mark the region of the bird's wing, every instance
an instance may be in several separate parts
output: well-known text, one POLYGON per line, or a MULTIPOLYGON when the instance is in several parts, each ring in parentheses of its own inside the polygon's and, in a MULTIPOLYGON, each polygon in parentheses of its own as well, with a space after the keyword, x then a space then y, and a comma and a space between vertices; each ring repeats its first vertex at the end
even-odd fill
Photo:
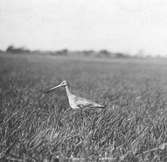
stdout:
POLYGON ((87 107, 94 108, 92 107, 97 108, 103 108, 104 106, 92 101, 81 97, 75 96, 74 100, 75 100, 76 105, 81 108, 87 107))

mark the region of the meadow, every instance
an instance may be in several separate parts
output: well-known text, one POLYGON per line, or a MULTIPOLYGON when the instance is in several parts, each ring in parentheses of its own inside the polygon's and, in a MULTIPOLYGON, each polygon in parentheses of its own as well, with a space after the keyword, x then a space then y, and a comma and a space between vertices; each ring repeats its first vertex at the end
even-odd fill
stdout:
POLYGON ((0 57, 0 161, 59 161, 80 161, 125 162, 167 162, 167 60, 157 59, 97 59, 86 59, 62 57, 31 55, 19 55, 1 54, 0 57), (58 84, 63 80, 68 80, 71 86, 72 92, 80 96, 90 99, 106 106, 106 108, 101 110, 93 109, 85 109, 81 115, 81 111, 73 110, 69 107, 64 88, 57 89, 54 93, 47 95, 42 92, 47 88, 58 84))

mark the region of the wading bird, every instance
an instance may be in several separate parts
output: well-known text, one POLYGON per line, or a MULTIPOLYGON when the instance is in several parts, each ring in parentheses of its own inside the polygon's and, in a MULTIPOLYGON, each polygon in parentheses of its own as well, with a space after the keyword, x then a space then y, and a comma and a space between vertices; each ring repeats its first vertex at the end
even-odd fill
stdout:
POLYGON ((70 88, 70 87, 69 83, 65 80, 66 81, 63 81, 58 85, 51 88, 45 91, 45 93, 49 93, 54 91, 56 89, 60 87, 65 87, 66 92, 70 106, 73 109, 91 108, 102 108, 106 107, 90 100, 80 97, 77 96, 71 93, 70 88))

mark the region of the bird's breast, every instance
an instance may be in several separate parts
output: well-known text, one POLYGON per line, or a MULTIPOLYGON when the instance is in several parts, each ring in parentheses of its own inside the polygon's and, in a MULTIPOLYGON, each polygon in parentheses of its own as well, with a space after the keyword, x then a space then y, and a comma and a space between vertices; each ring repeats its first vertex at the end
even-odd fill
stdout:
POLYGON ((71 107, 71 108, 76 109, 78 109, 79 108, 76 102, 75 101, 75 96, 70 96, 69 99, 69 103, 71 107))

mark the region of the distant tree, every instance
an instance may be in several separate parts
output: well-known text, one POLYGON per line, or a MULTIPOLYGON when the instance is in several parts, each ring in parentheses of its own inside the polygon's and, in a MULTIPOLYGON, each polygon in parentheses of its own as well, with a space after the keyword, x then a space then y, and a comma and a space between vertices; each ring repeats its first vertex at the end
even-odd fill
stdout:
POLYGON ((110 52, 107 50, 104 49, 99 51, 99 55, 97 56, 104 57, 110 57, 111 56, 111 52, 110 52))
POLYGON ((26 53, 30 53, 30 50, 26 49, 25 47, 21 47, 17 48, 12 45, 9 45, 6 50, 6 52, 15 54, 26 53))
POLYGON ((13 45, 9 45, 6 50, 6 52, 10 52, 14 50, 14 46, 13 45))
POLYGON ((115 56, 118 58, 130 58, 130 55, 124 53, 118 52, 119 53, 115 53, 115 56))
POLYGON ((61 49, 63 50, 56 51, 56 55, 67 56, 68 52, 68 49, 61 49))
POLYGON ((95 52, 94 50, 83 50, 82 52, 85 56, 89 56, 95 52))

